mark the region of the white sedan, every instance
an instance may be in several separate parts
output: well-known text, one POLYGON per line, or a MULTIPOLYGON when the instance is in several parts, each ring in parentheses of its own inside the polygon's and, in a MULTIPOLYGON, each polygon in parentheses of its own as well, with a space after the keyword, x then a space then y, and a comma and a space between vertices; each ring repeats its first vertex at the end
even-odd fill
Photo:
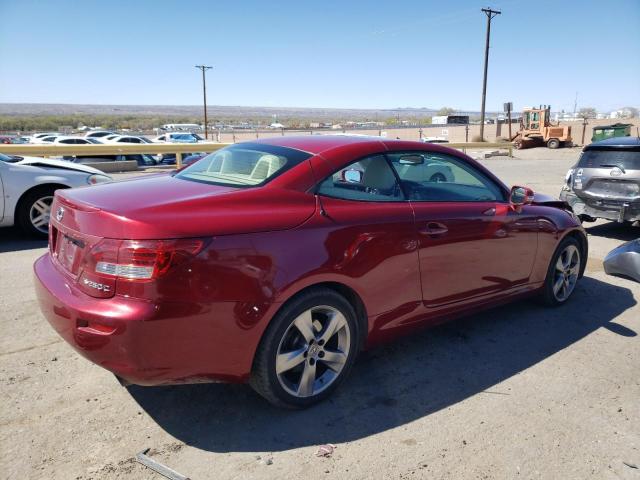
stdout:
POLYGON ((109 143, 123 143, 144 144, 149 144, 154 143, 145 137, 128 135, 118 135, 114 136, 105 137, 109 143))
POLYGON ((48 234, 48 226, 54 192, 59 189, 88 186, 111 181, 111 177, 96 169, 85 165, 77 164, 66 161, 40 158, 36 157, 14 157, 6 155, 0 153, 0 228, 16 224, 21 227, 24 231, 33 235, 44 237, 48 234))

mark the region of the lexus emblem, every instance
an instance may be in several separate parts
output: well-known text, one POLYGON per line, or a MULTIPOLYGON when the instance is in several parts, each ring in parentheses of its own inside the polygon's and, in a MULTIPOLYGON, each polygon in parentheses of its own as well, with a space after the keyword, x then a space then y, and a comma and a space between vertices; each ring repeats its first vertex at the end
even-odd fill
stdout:
POLYGON ((610 174, 612 176, 620 176, 622 175, 622 171, 619 167, 615 167, 611 169, 610 174))
POLYGON ((64 209, 63 207, 59 207, 56 212, 56 219, 57 221, 61 221, 63 219, 65 210, 64 209))

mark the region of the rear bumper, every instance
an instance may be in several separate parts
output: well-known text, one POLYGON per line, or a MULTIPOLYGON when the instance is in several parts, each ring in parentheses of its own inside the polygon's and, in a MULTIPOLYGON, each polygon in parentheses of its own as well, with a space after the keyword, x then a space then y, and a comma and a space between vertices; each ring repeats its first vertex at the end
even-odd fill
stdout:
POLYGON ((587 203, 576 195, 574 192, 564 186, 560 194, 560 199, 566 201, 572 208, 576 215, 584 215, 596 218, 602 218, 618 222, 627 221, 635 221, 640 220, 640 203, 636 202, 627 202, 612 200, 595 201, 587 203))
MULTIPOLYGON (((84 357, 117 375, 126 383, 145 385, 209 382, 244 382, 250 374, 253 357, 266 322, 256 317, 249 323, 244 313, 256 310, 235 302, 220 302, 210 305, 183 303, 157 303, 118 296, 108 299, 97 299, 80 292, 53 264, 48 253, 34 263, 36 293, 42 313, 60 336, 84 357)), ((261 310, 266 315, 269 309, 261 305, 261 310)))

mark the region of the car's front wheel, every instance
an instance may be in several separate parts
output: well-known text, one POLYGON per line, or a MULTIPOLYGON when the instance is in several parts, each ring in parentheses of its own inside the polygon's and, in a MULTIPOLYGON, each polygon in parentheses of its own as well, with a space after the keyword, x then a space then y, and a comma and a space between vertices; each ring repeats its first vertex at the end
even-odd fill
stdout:
POLYGON ((561 241, 554 254, 550 263, 542 293, 543 302, 550 306, 555 306, 563 304, 567 301, 573 292, 579 279, 583 263, 587 259, 583 259, 579 243, 574 237, 567 237, 561 241))
POLYGON ((23 231, 34 236, 45 238, 48 234, 48 229, 51 212, 51 207, 54 197, 55 188, 44 186, 35 189, 27 193, 19 202, 16 213, 16 221, 23 231))
POLYGON ((290 302, 274 317, 263 338, 256 354, 250 383, 255 390, 274 405, 292 408, 304 408, 322 400, 331 394, 348 373, 354 361, 358 347, 358 327, 354 307, 342 296, 331 289, 316 289, 304 293, 290 302))

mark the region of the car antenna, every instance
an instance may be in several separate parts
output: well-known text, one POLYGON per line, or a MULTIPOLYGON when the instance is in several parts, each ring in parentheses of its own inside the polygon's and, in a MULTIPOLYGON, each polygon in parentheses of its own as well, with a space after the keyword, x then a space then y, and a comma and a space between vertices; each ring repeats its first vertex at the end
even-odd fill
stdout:
POLYGON ((324 208, 321 196, 316 193, 316 197, 318 200, 320 212, 321 216, 329 218, 327 217, 329 217, 325 209, 324 208))

